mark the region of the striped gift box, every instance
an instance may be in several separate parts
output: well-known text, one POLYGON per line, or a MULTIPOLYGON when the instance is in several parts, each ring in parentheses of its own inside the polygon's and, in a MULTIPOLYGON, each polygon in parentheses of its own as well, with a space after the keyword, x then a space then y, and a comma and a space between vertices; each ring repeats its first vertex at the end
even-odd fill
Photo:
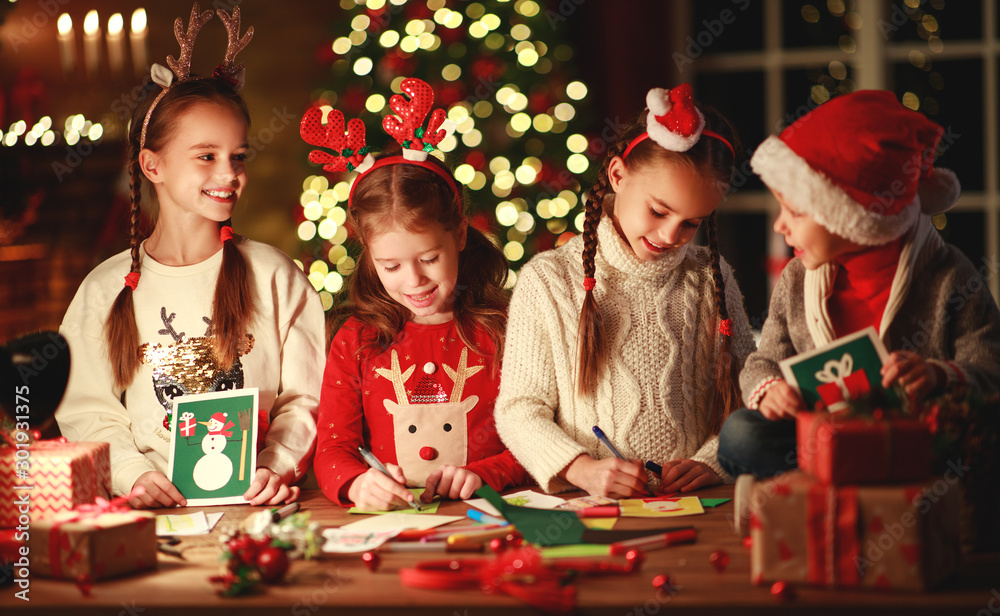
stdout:
POLYGON ((27 477, 20 476, 17 462, 25 458, 16 456, 17 450, 12 447, 0 447, 0 527, 13 527, 18 525, 22 496, 27 494, 29 518, 33 521, 53 516, 58 513, 71 510, 78 505, 94 503, 97 497, 110 498, 110 447, 108 443, 86 442, 71 442, 61 439, 34 442, 27 450, 27 477), (19 489, 18 486, 34 486, 30 489, 19 489))

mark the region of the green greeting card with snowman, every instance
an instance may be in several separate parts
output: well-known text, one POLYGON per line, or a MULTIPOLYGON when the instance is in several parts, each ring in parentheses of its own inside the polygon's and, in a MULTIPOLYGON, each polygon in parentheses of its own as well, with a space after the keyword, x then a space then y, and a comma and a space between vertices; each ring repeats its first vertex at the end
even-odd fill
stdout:
POLYGON ((241 389, 183 396, 175 399, 171 430, 172 440, 168 476, 191 506, 230 504, 244 504, 243 494, 248 490, 256 470, 258 389, 254 388, 241 389))

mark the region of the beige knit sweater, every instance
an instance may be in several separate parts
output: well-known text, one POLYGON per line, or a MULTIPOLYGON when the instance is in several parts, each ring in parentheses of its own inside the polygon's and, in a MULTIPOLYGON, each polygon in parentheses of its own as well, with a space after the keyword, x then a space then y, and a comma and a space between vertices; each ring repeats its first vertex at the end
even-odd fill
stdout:
MULTIPOLYGON (((583 302, 582 239, 579 235, 560 248, 538 254, 521 270, 510 306, 500 391, 494 410, 498 434, 519 461, 548 493, 574 488, 557 474, 583 452, 598 460, 613 455, 594 437, 592 426, 599 425, 624 456, 661 463, 675 459, 694 459, 711 467, 725 480, 731 479, 717 463, 718 437, 707 433, 713 396, 716 355, 720 342, 709 251, 703 247, 683 246, 650 263, 637 259, 606 216, 599 225, 595 297, 603 315, 610 352, 608 367, 593 396, 584 400, 574 394, 579 313, 583 302)), ((732 351, 737 372, 755 347, 740 292, 727 263, 722 263, 729 312, 733 322, 732 351)))

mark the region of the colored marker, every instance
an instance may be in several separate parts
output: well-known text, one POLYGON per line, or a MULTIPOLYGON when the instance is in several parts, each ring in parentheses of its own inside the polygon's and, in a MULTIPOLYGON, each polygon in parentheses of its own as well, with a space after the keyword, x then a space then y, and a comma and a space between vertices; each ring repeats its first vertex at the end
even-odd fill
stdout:
POLYGON ((442 540, 447 540, 448 537, 459 533, 471 533, 500 528, 502 528, 496 525, 468 525, 464 526, 458 526, 450 528, 446 527, 431 529, 433 531, 420 538, 420 542, 430 542, 442 540))
POLYGON ((501 527, 478 532, 474 531, 461 533, 452 534, 447 537, 446 542, 449 547, 469 546, 487 543, 494 538, 503 537, 511 533, 511 529, 501 527))
POLYGON ((611 451, 613 455, 620 459, 624 460, 628 460, 610 441, 605 434, 599 427, 595 425, 593 431, 597 438, 611 451))
POLYGON ((486 524, 491 524, 501 526, 510 525, 507 520, 488 514, 477 509, 469 509, 465 514, 472 520, 486 524))
POLYGON ((281 508, 273 508, 271 519, 274 524, 286 518, 295 513, 299 510, 300 506, 299 502, 294 502, 281 508))
POLYGON ((621 513, 620 507, 617 505, 608 505, 604 506, 594 506, 576 510, 576 514, 581 518, 595 518, 618 517, 621 513))
POLYGON ((647 461, 645 464, 645 468, 659 476, 662 476, 662 466, 652 461, 647 461))
MULTIPOLYGON (((358 450, 368 465, 382 473, 394 481, 395 481, 385 466, 369 451, 366 448, 359 446, 358 450)), ((414 509, 418 511, 422 511, 418 499, 414 498, 411 502, 414 509)))
POLYGON ((484 545, 480 543, 472 544, 450 545, 446 541, 428 542, 411 542, 389 542, 382 545, 379 550, 385 552, 440 552, 463 551, 474 551, 478 552, 483 550, 484 545))
POLYGON ((610 546, 610 555, 619 555, 627 553, 631 549, 639 549, 648 550, 686 543, 692 543, 696 541, 697 535, 695 529, 685 529, 623 541, 612 543, 610 546))

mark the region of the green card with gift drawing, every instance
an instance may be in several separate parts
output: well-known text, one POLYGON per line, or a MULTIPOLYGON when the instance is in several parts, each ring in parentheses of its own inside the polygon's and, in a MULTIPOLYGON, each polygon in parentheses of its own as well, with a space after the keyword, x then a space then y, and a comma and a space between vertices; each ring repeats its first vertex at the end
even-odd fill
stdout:
POLYGON ((890 403, 897 402, 894 392, 882 388, 880 370, 889 357, 873 326, 840 338, 823 347, 785 359, 778 364, 787 382, 798 390, 802 396, 807 409, 814 410, 818 401, 822 402, 831 413, 848 408, 848 401, 876 392, 883 392, 890 403))
POLYGON ((182 396, 174 400, 174 409, 171 429, 172 439, 169 466, 169 477, 191 506, 246 503, 242 496, 250 486, 256 470, 258 389, 254 388, 182 396))

